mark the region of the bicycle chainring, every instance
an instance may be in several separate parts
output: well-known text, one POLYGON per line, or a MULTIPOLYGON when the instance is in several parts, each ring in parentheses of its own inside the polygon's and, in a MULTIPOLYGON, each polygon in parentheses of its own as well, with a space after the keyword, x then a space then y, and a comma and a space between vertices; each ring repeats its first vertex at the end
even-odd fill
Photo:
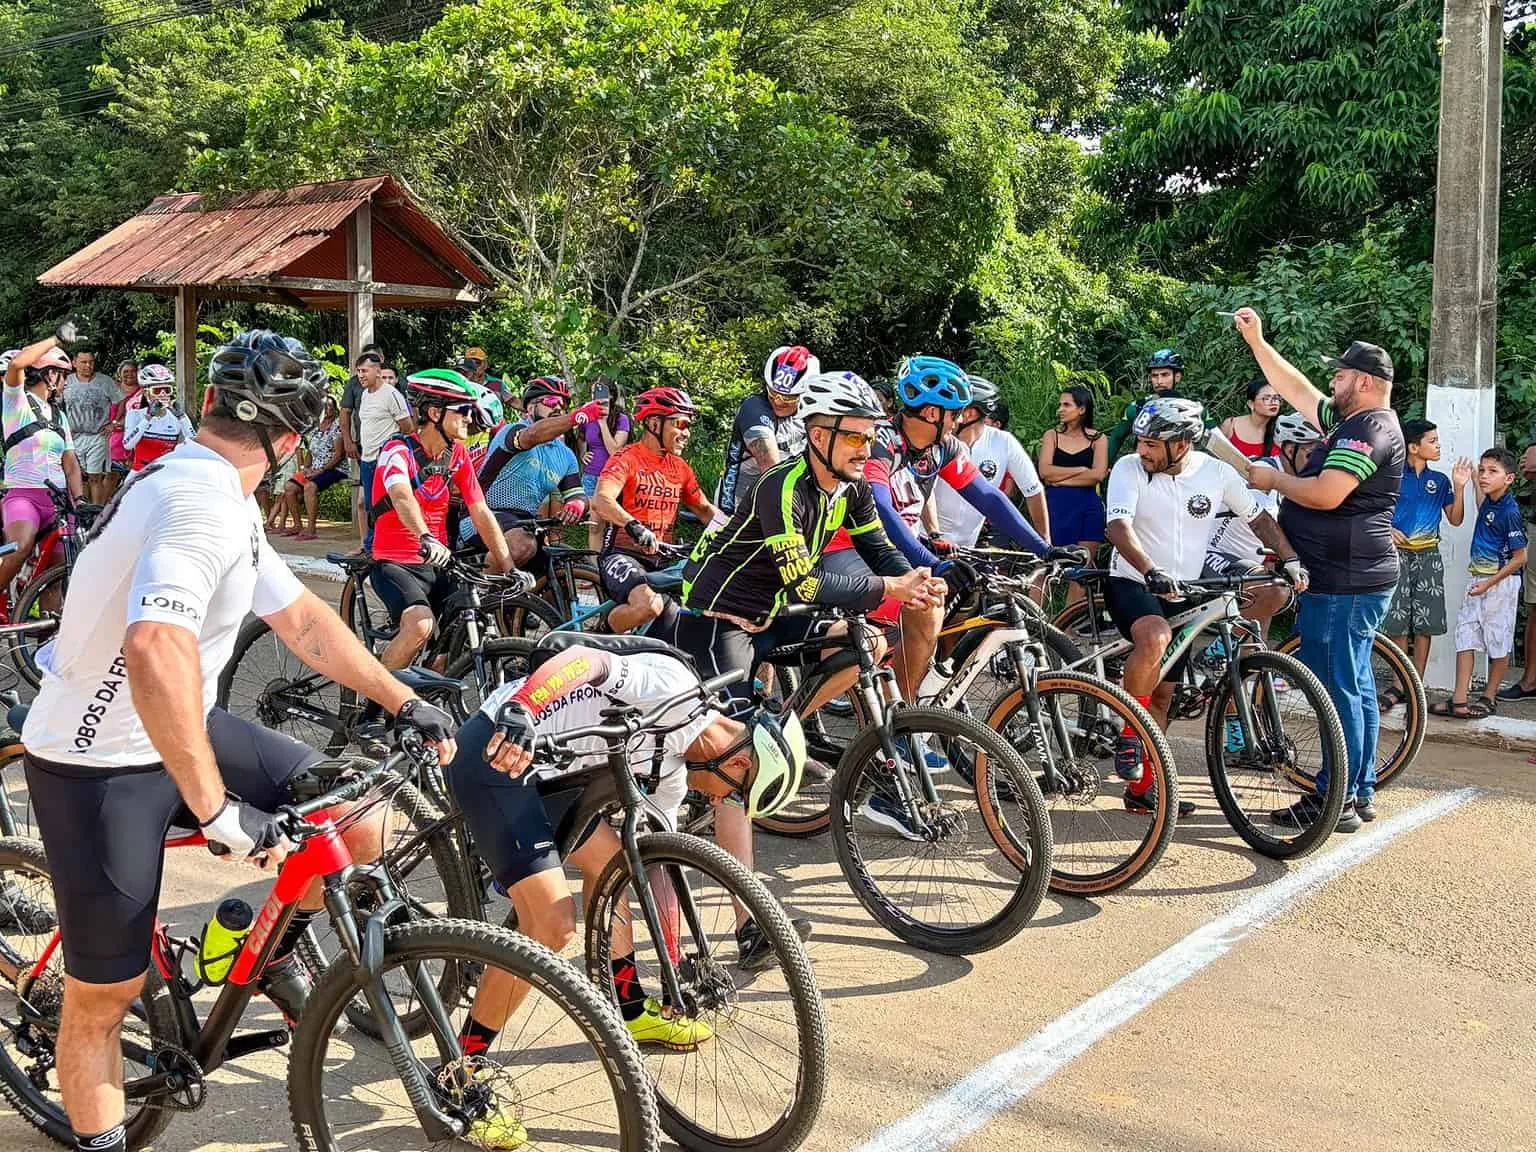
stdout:
POLYGON ((167 1076, 168 1088, 146 1100, 146 1107, 177 1112, 193 1112, 201 1108, 206 1100, 206 1084, 204 1070, 192 1054, 176 1046, 163 1045, 153 1051, 151 1069, 152 1074, 167 1076))

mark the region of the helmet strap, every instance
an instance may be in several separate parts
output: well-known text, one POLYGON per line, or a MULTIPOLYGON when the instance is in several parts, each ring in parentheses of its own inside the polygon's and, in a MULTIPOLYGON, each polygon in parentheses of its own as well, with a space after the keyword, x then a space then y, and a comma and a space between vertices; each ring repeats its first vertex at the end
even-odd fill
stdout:
POLYGON ((653 415, 647 418, 642 424, 643 432, 654 439, 658 450, 664 447, 663 434, 666 417, 653 415))
POLYGON ((986 418, 986 414, 980 414, 975 419, 956 423, 955 432, 958 435, 971 428, 985 423, 986 418))
MULTIPOLYGON (((835 483, 839 480, 829 454, 825 454, 815 447, 814 440, 810 435, 814 428, 807 428, 806 448, 825 468, 835 483)), ((834 418, 831 425, 819 425, 815 427, 826 427, 829 431, 829 448, 839 434, 841 424, 843 417, 839 416, 834 418)))
MULTIPOLYGON (((746 772, 739 779, 735 779, 722 770, 722 766, 739 757, 744 748, 751 750, 752 744, 752 730, 749 726, 740 740, 719 755, 706 761, 688 763, 688 769, 709 773, 727 784, 735 795, 746 798, 749 782, 746 772)), ((749 763, 753 758, 749 750, 749 763)))

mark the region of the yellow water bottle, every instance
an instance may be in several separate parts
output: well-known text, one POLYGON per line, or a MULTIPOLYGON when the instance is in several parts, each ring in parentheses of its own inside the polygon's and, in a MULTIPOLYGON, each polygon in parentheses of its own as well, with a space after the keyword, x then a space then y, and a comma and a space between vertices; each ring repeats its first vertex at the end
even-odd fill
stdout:
POLYGON ((194 968, 199 978, 208 985, 221 985, 228 978, 233 962, 253 924, 254 912, 250 905, 238 898, 228 898, 221 903, 205 927, 194 968))

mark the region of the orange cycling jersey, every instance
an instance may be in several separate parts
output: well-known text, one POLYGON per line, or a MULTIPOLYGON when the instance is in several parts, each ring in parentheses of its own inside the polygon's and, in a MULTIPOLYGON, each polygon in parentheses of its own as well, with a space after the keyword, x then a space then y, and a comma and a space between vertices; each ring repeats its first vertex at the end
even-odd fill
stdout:
MULTIPOLYGON (((692 469, 683 459, 671 453, 658 453, 642 443, 634 443, 626 446, 611 457, 600 475, 599 484, 617 478, 622 484, 617 499, 620 506, 665 542, 671 542, 680 503, 696 507, 706 500, 692 469)), ((610 524, 604 543, 605 549, 613 546, 620 534, 610 524)))

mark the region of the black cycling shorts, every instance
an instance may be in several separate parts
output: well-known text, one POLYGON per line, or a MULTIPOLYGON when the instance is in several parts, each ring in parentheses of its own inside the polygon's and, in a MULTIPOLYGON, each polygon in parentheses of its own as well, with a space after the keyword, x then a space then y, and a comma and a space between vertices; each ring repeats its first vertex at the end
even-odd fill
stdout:
MULTIPOLYGON (((827 619, 808 615, 779 618, 761 633, 750 633, 728 621, 679 610, 670 622, 658 621, 651 633, 671 643, 691 658, 701 679, 706 680, 733 670, 740 670, 745 676, 724 690, 732 702, 734 714, 739 715, 749 709, 755 693, 754 676, 757 667, 774 648, 803 641, 829 626, 827 619)), ((816 653, 808 661, 820 659, 816 653)))
POLYGON ((658 557, 651 557, 612 548, 599 557, 599 572, 604 595, 620 604, 626 603, 633 590, 644 585, 648 575, 669 565, 671 561, 658 557))
POLYGON ((447 767, 447 781, 468 826, 477 851, 486 862, 496 880, 506 891, 530 876, 561 867, 562 845, 571 852, 582 844, 595 828, 597 811, 615 793, 611 784, 601 787, 607 776, 599 775, 596 783, 586 780, 546 797, 540 795, 534 774, 527 772, 514 779, 485 762, 484 751, 496 727, 483 712, 477 712, 457 731, 457 754, 447 767))
MULTIPOLYGON (((28 753, 24 760, 31 804, 48 854, 67 974, 87 984, 107 984, 139 978, 148 966, 163 872, 164 840, 170 826, 197 828, 168 772, 160 765, 135 768, 100 768, 41 761, 28 753)), ((252 806, 270 812, 290 802, 290 781, 323 758, 318 752, 286 736, 214 708, 208 715, 207 731, 226 790, 252 806)))
POLYGON ((391 623, 397 625, 408 607, 426 606, 439 618, 465 607, 469 603, 467 593, 447 570, 430 565, 406 565, 391 561, 375 564, 369 571, 370 582, 389 613, 391 623))

